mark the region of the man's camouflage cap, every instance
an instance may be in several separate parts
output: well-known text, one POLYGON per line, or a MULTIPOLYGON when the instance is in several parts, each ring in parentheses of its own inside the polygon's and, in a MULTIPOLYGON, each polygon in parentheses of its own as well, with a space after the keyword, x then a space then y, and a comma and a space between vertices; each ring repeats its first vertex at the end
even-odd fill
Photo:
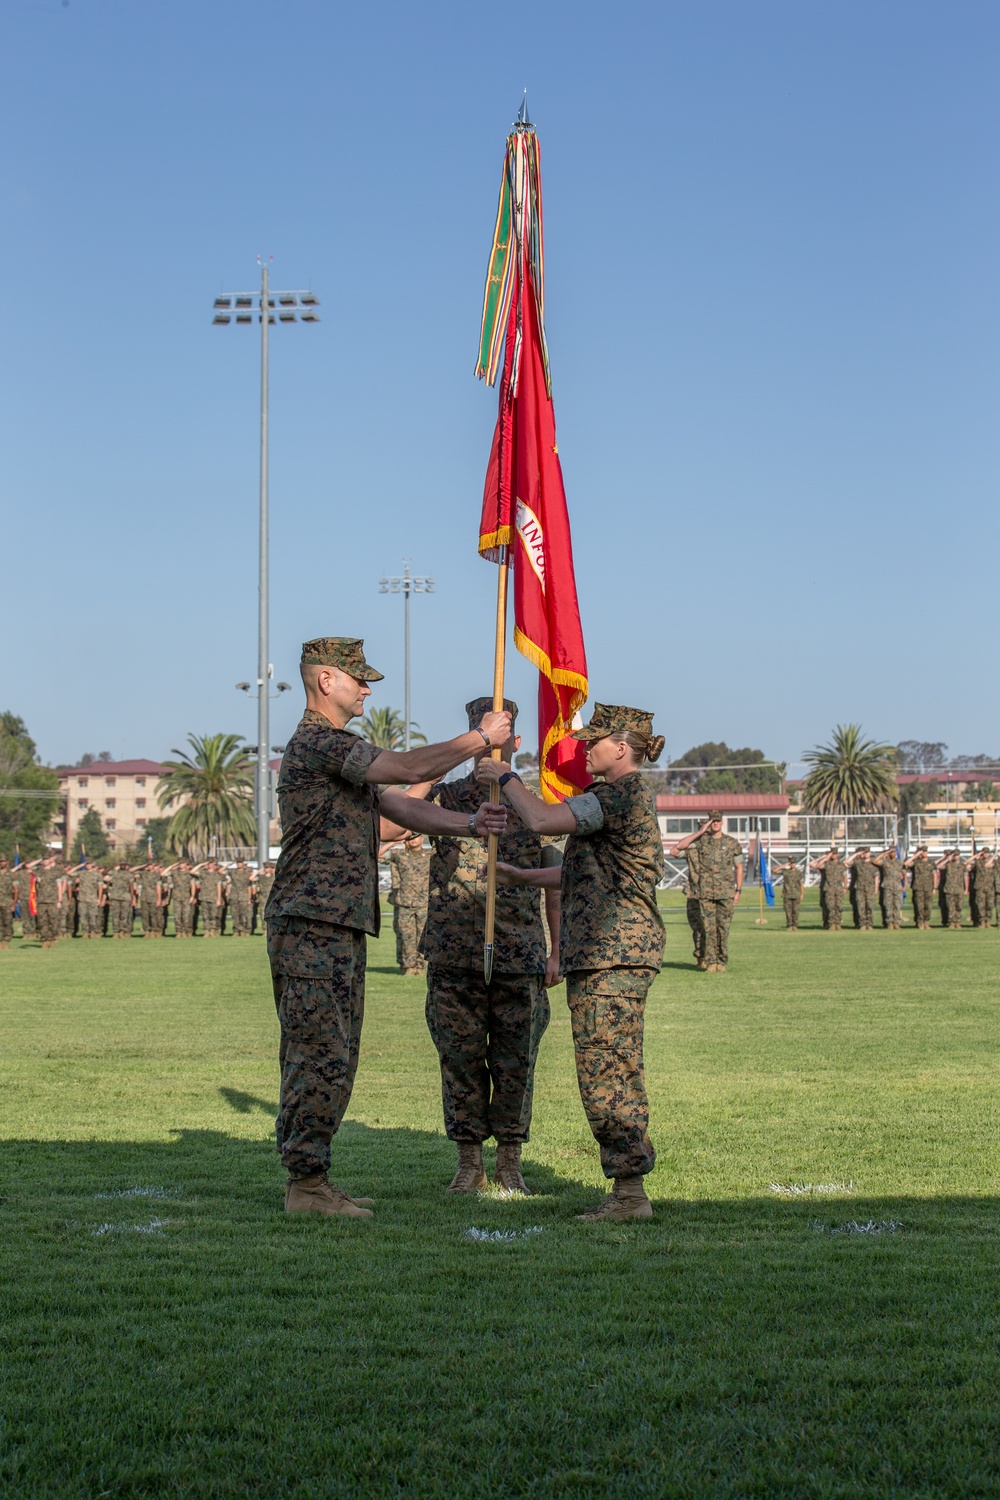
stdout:
MULTIPOLYGON (((493 711, 493 699, 492 695, 475 698, 465 705, 470 729, 477 728, 486 714, 493 711)), ((515 701, 504 698, 502 707, 511 715, 512 721, 516 719, 519 710, 515 701)))
POLYGON ((590 724, 573 732, 572 737, 578 740, 589 741, 600 739, 609 735, 630 731, 636 733, 648 740, 652 738, 653 714, 629 707, 610 705, 595 702, 590 724))
POLYGON ((358 680, 369 681, 383 680, 384 675, 373 668, 365 659, 362 638, 325 637, 303 643, 302 649, 301 664, 337 667, 358 680))

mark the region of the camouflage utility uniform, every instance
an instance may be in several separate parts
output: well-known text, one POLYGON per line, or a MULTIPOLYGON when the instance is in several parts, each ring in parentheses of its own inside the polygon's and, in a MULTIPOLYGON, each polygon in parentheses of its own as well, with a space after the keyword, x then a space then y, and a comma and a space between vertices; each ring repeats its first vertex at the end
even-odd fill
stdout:
POLYGON ((392 881, 389 900, 393 908, 393 927, 396 939, 396 962, 403 974, 423 973, 425 965, 421 949, 427 913, 431 855, 429 850, 395 850, 389 858, 392 881))
POLYGON ((804 885, 804 874, 797 864, 790 864, 782 869, 782 899, 787 929, 798 930, 801 903, 804 885))
POLYGON ((382 751, 346 729, 337 729, 323 716, 308 709, 284 751, 278 788, 283 844, 265 914, 268 951, 280 1028, 281 1095, 276 1130, 278 1148, 291 1178, 326 1172, 330 1162, 330 1144, 350 1101, 357 1065, 364 1010, 366 934, 378 935, 380 919, 377 872, 379 805, 377 788, 364 782, 367 769, 382 751))
POLYGON ((697 967, 702 970, 705 966, 705 929, 699 896, 697 859, 698 853, 698 844, 693 844, 671 857, 684 858, 687 862, 688 870, 683 886, 686 904, 686 915, 693 942, 693 954, 697 967))
POLYGON ((156 864, 146 865, 139 873, 140 889, 139 905, 143 934, 146 938, 162 936, 162 908, 158 903, 158 895, 162 876, 156 864))
POLYGON ((893 849, 878 859, 877 866, 880 878, 879 900, 884 928, 900 929, 902 918, 903 885, 904 875, 903 866, 893 849))
POLYGON ((274 882, 274 869, 266 864, 263 869, 258 871, 254 885, 255 895, 255 912, 263 931, 264 925, 264 915, 266 907, 274 882))
POLYGON ((821 868, 820 901, 824 930, 840 930, 842 922, 842 914, 845 889, 844 882, 844 864, 838 857, 827 859, 821 868))
POLYGON ((930 923, 935 883, 935 866, 928 857, 918 854, 914 859, 910 869, 910 888, 913 902, 915 926, 922 929, 928 928, 930 923))
POLYGON ((250 936, 252 911, 251 892, 252 871, 243 862, 229 871, 229 899, 233 917, 233 936, 250 936))
POLYGON ((60 916, 61 920, 57 921, 60 937, 72 938, 76 929, 77 906, 76 897, 76 868, 68 864, 63 866, 62 875, 65 882, 64 898, 60 916))
POLYGON ((185 864, 176 866, 169 871, 170 897, 174 918, 175 938, 186 938, 191 936, 193 930, 194 902, 192 898, 192 877, 190 867, 185 864))
POLYGON ((938 865, 940 876, 939 890, 941 894, 942 913, 944 924, 950 928, 960 928, 965 887, 965 866, 960 857, 942 859, 938 865))
POLYGON ((12 938, 13 931, 14 881, 14 871, 5 862, 0 868, 0 946, 8 946, 12 938))
POLYGON ((984 852, 971 861, 969 867, 970 895, 970 911, 974 927, 991 926, 995 896, 994 889, 994 873, 988 857, 984 852))
MULTIPOLYGON (((492 1136, 499 1142, 526 1143, 532 1114, 534 1069, 539 1045, 551 1014, 544 982, 546 947, 538 888, 526 886, 497 887, 492 979, 487 985, 483 970, 486 897, 486 850, 481 839, 470 837, 436 836, 432 839, 428 907, 422 952, 428 963, 426 1020, 440 1060, 445 1131, 450 1140, 480 1144, 492 1136)), ((560 863, 558 852, 525 827, 510 808, 506 828, 498 842, 498 860, 527 870, 560 863)), ((470 776, 434 786, 428 798, 445 810, 472 817, 489 798, 487 789, 470 776)))
POLYGON ((30 911, 34 870, 26 864, 23 863, 14 870, 15 882, 18 887, 18 901, 23 938, 27 939, 36 937, 38 922, 37 915, 30 911))
POLYGON ((877 877, 877 867, 868 859, 861 859, 856 857, 850 868, 850 895, 853 911, 855 928, 861 930, 873 930, 877 877))
POLYGON ((562 873, 561 971, 566 975, 579 1087, 588 1122, 600 1147, 603 1172, 609 1179, 651 1172, 656 1155, 648 1134, 648 1100, 644 1082, 643 1039, 646 995, 663 959, 664 933, 655 891, 664 869, 662 845, 651 795, 637 770, 611 783, 599 783, 567 801, 578 827, 567 841, 562 873))
POLYGON ((205 869, 199 873, 199 908, 203 932, 206 938, 219 936, 223 916, 220 893, 225 878, 221 871, 213 869, 205 869))
POLYGON ((43 865, 36 875, 36 899, 38 918, 38 934, 43 944, 55 943, 58 933, 58 926, 60 915, 60 884, 64 877, 56 866, 48 867, 43 865))
POLYGON ((725 967, 728 962, 728 937, 734 909, 734 895, 736 887, 735 866, 742 861, 742 849, 737 840, 725 834, 716 837, 706 834, 698 840, 699 896, 705 932, 705 960, 707 965, 725 967))
POLYGON ((133 876, 129 870, 116 868, 112 870, 108 880, 108 901, 110 908, 114 936, 123 938, 131 935, 133 926, 134 912, 132 903, 133 887, 133 876))
POLYGON ((79 872, 77 879, 77 893, 80 931, 84 938, 91 939, 101 937, 101 898, 104 882, 100 869, 86 867, 79 872))

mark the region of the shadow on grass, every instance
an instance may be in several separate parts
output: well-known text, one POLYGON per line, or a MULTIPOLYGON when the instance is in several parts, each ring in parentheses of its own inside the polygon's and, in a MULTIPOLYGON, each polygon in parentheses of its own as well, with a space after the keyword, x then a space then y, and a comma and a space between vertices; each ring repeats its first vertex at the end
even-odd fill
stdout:
POLYGON ((277 1114, 278 1108, 277 1104, 238 1090, 226 1087, 220 1087, 218 1092, 235 1112, 246 1115, 257 1109, 273 1119, 277 1114))

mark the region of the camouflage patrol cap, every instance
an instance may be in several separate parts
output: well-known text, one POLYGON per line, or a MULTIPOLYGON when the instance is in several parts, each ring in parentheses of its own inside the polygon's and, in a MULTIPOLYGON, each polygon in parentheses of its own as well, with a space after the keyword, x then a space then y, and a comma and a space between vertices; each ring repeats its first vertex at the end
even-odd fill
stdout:
POLYGON ((364 643, 362 638, 325 637, 303 643, 302 649, 301 664, 337 667, 358 680, 369 681, 383 680, 384 675, 377 671, 365 660, 363 648, 364 643))
POLYGON ((925 844, 919 844, 917 848, 916 852, 928 852, 929 845, 925 844))
POLYGON ((721 810, 715 809, 708 812, 708 822, 722 821, 723 817, 721 810))
POLYGON ((653 714, 630 707, 610 705, 595 702, 590 724, 573 732, 572 737, 578 740, 591 741, 628 731, 638 734, 648 740, 652 738, 652 728, 653 714))
MULTIPOLYGON (((493 711, 493 697, 491 695, 475 698, 465 705, 470 729, 477 728, 486 714, 493 711)), ((511 715, 512 721, 516 719, 519 710, 515 701, 504 698, 502 707, 511 715)))

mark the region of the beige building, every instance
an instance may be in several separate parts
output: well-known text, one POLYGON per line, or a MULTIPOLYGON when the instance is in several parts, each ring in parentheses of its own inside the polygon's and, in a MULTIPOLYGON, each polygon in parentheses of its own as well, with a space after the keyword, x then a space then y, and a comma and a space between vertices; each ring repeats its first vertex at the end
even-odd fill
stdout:
POLYGON ((144 837, 148 820, 171 815, 179 804, 172 802, 165 808, 160 808, 157 793, 167 772, 163 764, 143 759, 118 762, 94 762, 88 765, 59 770, 60 787, 65 799, 65 848, 71 849, 82 817, 91 808, 96 809, 112 848, 136 844, 144 837))

